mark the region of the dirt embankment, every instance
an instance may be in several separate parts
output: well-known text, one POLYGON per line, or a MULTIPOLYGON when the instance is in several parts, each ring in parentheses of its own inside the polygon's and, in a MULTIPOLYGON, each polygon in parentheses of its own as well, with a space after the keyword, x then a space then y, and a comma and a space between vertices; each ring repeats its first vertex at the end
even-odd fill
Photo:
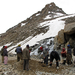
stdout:
MULTIPOLYGON (((46 66, 43 62, 42 64, 40 60, 37 61, 37 59, 33 60, 35 59, 31 59, 29 62, 30 71, 28 72, 34 72, 39 71, 53 73, 59 73, 63 70, 61 69, 67 68, 67 66, 60 65, 60 67, 57 71, 56 67, 56 63, 54 62, 52 66, 52 67, 49 68, 48 66, 50 65, 46 66)), ((11 58, 8 62, 8 64, 10 64, 14 66, 15 64, 15 70, 16 68, 19 72, 19 70, 22 71, 23 69, 23 60, 19 62, 18 63, 16 59, 11 60, 11 58)))
MULTIPOLYGON (((37 61, 37 59, 34 60, 34 59, 33 60, 32 59, 29 61, 29 68, 31 69, 29 71, 23 70, 23 60, 19 62, 17 62, 17 59, 16 59, 17 57, 15 56, 15 57, 8 57, 8 65, 5 65, 3 63, 1 63, 1 57, 0 57, 0 73, 1 75, 10 75, 11 74, 11 75, 56 75, 56 74, 59 74, 60 75, 60 74, 66 75, 66 73, 69 73, 70 71, 69 71, 70 69, 68 69, 72 67, 73 68, 73 65, 67 66, 66 65, 62 65, 60 64, 60 66, 59 69, 56 69, 56 63, 54 61, 52 67, 49 68, 49 67, 39 61, 37 61), (63 70, 66 72, 63 72, 63 70), (65 73, 65 74, 62 73, 65 73), (67 70, 67 71, 66 71, 67 70), (47 73, 48 73, 48 74, 47 73)), ((70 74, 69 75, 70 75, 70 74)))

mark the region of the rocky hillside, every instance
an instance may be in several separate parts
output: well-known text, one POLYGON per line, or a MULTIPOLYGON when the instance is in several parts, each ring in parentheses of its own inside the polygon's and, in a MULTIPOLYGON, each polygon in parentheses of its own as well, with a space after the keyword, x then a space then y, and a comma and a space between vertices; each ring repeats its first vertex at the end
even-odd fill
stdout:
POLYGON ((33 37, 37 35, 38 34, 42 33, 46 33, 49 29, 49 27, 47 26, 41 27, 43 26, 39 26, 39 24, 43 22, 52 20, 58 17, 66 15, 66 13, 60 8, 53 3, 49 3, 51 4, 47 4, 41 11, 39 11, 31 16, 25 20, 21 22, 13 27, 7 30, 6 33, 0 34, 0 46, 1 46, 7 43, 13 42, 12 45, 14 45, 19 42, 29 37, 29 36, 33 36, 33 37), (51 18, 48 19, 44 19, 48 17, 49 17, 51 18), (60 16, 59 14, 60 12, 60 16))

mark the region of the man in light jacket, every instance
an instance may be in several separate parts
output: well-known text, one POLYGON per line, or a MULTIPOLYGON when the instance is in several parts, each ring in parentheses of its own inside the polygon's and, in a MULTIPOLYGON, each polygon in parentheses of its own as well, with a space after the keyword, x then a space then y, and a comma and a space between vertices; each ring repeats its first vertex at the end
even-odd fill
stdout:
POLYGON ((44 61, 44 65, 45 63, 47 67, 48 66, 48 62, 49 50, 50 49, 46 48, 43 50, 44 61))
POLYGON ((25 49, 23 50, 23 54, 24 66, 23 70, 27 70, 28 72, 29 68, 29 64, 30 56, 28 45, 27 45, 25 49))

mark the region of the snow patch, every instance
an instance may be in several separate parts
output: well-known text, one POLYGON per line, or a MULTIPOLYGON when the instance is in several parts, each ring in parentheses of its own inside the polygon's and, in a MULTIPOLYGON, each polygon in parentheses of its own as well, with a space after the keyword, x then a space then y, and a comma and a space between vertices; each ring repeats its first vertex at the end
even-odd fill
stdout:
POLYGON ((37 16, 41 14, 39 13, 37 14, 35 15, 37 16))
MULTIPOLYGON (((44 19, 44 20, 54 18, 59 17, 65 15, 61 13, 57 13, 52 12, 50 12, 54 14, 52 16, 51 14, 46 16, 44 19)), ((49 11, 48 13, 50 13, 49 11)))
POLYGON ((21 23, 21 27, 27 24, 25 23, 21 23))
POLYGON ((47 15, 44 19, 44 20, 53 18, 49 15, 47 15))

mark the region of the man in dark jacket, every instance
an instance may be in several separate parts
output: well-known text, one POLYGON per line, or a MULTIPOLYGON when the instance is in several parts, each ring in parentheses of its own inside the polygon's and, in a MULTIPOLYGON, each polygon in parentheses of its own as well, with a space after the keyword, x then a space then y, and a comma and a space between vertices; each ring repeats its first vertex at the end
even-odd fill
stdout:
POLYGON ((73 57, 74 55, 73 59, 74 63, 74 68, 75 66, 75 45, 73 51, 73 57))
POLYGON ((21 60, 20 59, 22 60, 22 49, 20 44, 19 44, 15 51, 16 53, 17 51, 17 62, 21 60))
POLYGON ((67 49, 66 60, 67 64, 70 65, 71 64, 72 54, 71 48, 70 45, 67 45, 67 49))
POLYGON ((4 62, 5 65, 7 65, 8 60, 8 56, 7 47, 6 45, 3 50, 4 62))
POLYGON ((58 70, 59 68, 59 64, 60 58, 59 54, 55 51, 52 51, 50 54, 50 68, 52 65, 52 63, 55 58, 56 62, 56 66, 58 70))

